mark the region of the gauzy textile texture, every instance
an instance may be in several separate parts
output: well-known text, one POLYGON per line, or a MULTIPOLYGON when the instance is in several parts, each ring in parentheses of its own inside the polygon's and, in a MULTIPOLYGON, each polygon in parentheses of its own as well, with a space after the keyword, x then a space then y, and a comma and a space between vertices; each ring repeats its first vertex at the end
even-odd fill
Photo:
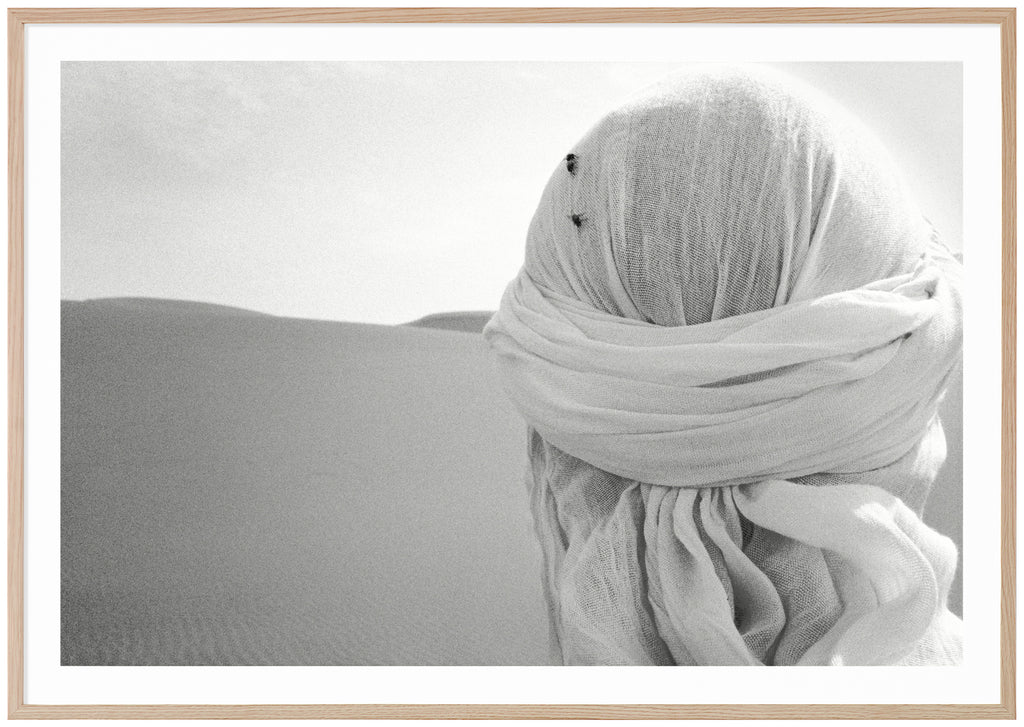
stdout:
POLYGON ((545 560, 545 583, 555 645, 564 664, 792 665, 955 664, 961 660, 961 621, 946 608, 958 554, 953 542, 923 524, 919 514, 946 450, 937 407, 961 358, 961 268, 916 207, 886 153, 866 129, 823 96, 783 76, 759 69, 705 67, 672 77, 601 120, 555 168, 530 227, 524 264, 486 330, 509 394, 530 425, 531 505, 545 560))

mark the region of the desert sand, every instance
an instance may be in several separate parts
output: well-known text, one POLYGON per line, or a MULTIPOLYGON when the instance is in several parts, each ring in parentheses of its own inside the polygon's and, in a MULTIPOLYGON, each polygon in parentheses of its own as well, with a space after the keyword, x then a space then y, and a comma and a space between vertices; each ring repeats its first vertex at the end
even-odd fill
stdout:
MULTIPOLYGON (((404 327, 281 318, 224 306, 146 298, 62 302, 62 435, 61 456, 62 664, 443 665, 538 665, 550 663, 547 625, 540 584, 540 552, 533 538, 524 481, 525 427, 504 397, 480 332, 488 313, 433 315, 404 327)), ((937 529, 961 542, 960 387, 949 395, 944 410, 950 455, 925 516, 937 529)))
POLYGON ((236 309, 175 301, 113 299, 62 304, 62 664, 406 664, 547 664, 547 627, 540 582, 540 554, 534 542, 523 477, 526 432, 499 388, 481 336, 447 330, 307 321, 255 314, 236 309))

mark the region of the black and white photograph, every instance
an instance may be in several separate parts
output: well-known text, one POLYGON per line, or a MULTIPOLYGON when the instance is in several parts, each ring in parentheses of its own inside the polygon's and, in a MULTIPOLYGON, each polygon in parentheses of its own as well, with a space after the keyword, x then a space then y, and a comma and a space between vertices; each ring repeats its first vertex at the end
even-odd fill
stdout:
POLYGON ((964 243, 964 69, 960 62, 292 61, 64 61, 60 65, 60 657, 61 666, 943 666, 963 664, 963 279, 973 243, 964 243))

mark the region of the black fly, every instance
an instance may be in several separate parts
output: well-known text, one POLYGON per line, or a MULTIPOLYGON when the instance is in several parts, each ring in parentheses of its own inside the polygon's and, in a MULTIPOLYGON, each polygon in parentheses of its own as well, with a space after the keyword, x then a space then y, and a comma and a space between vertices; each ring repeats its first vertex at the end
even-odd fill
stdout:
POLYGON ((570 215, 570 219, 577 228, 581 228, 583 221, 583 217, 578 214, 574 213, 570 215))
POLYGON ((570 153, 566 156, 565 160, 567 169, 570 175, 575 175, 576 166, 577 162, 577 158, 575 154, 570 153))

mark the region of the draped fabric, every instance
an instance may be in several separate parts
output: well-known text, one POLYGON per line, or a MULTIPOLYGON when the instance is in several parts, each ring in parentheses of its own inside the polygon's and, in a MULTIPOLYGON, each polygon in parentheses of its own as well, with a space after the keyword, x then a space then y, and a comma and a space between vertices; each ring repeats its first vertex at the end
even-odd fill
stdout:
POLYGON ((958 365, 962 343, 960 266, 916 207, 886 152, 864 127, 822 95, 780 74, 755 67, 704 66, 668 79, 602 119, 557 165, 530 225, 524 265, 485 331, 512 399, 530 425, 530 501, 542 548, 554 646, 565 664, 948 664, 960 661, 960 623, 945 604, 958 557, 954 544, 921 522, 920 511, 946 451, 937 407, 958 365))

